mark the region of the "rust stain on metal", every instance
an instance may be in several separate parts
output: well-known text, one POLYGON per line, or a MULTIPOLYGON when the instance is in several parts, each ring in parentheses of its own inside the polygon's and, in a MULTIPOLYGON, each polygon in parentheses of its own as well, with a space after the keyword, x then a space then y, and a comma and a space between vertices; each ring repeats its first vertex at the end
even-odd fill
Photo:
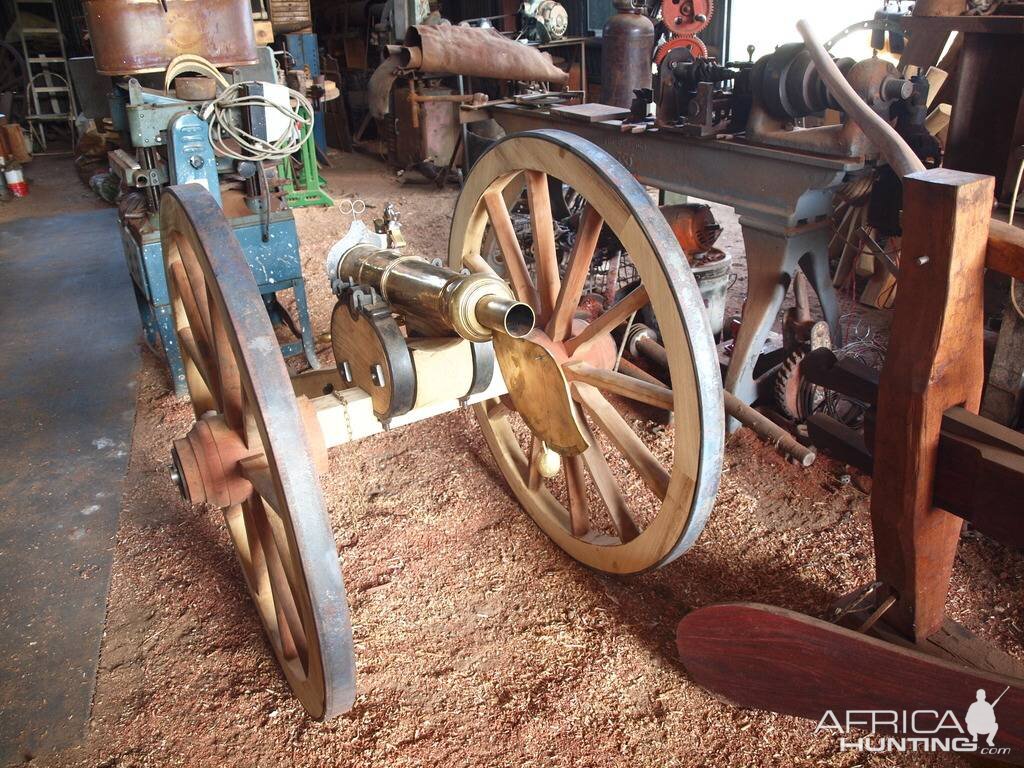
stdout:
POLYGON ((173 58, 184 53, 201 55, 217 66, 237 66, 257 63, 257 57, 251 11, 248 0, 166 0, 166 11, 161 0, 85 0, 84 5, 98 73, 103 75, 116 76, 162 71, 173 58))

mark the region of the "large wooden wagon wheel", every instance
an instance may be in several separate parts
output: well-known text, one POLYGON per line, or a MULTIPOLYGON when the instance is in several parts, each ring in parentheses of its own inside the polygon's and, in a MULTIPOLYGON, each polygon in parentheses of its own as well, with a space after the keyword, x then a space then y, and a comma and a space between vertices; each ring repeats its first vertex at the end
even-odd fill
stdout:
POLYGON ((296 398, 270 321, 242 249, 216 200, 201 186, 193 184, 170 188, 161 199, 161 236, 177 336, 187 368, 189 389, 198 421, 189 436, 175 442, 175 463, 179 482, 188 483, 188 497, 222 508, 249 591, 269 640, 288 681, 307 711, 316 718, 330 717, 350 708, 354 697, 354 669, 348 608, 336 549, 318 481, 314 444, 306 434, 316 423, 303 416, 303 398, 296 398))
MULTIPOLYGON (((527 419, 511 398, 492 399, 473 407, 498 466, 520 502, 541 529, 571 556, 592 568, 615 573, 636 573, 668 563, 692 545, 704 527, 717 490, 724 442, 723 402, 717 356, 703 301, 686 259, 662 214, 643 188, 615 159, 589 142, 566 132, 551 130, 509 136, 492 147, 476 163, 456 206, 448 256, 451 269, 490 270, 480 253, 485 234, 493 230, 517 297, 533 306, 539 322, 529 339, 551 352, 569 385, 575 417, 590 447, 576 455, 563 450, 561 475, 545 481, 546 447, 522 423, 527 419), (590 323, 575 316, 603 226, 615 232, 643 283, 590 323), (649 304, 655 314, 670 363, 672 390, 640 381, 616 370, 619 348, 611 333, 649 304), (586 201, 571 254, 560 271, 553 236, 549 176, 572 188, 586 201), (506 186, 526 182, 536 264, 527 266, 502 194, 506 186), (675 415, 674 436, 667 447, 629 423, 629 399, 672 410, 675 415), (650 510, 639 510, 644 492, 652 496, 650 510)), ((544 400, 559 383, 512 382, 504 364, 505 381, 523 397, 544 400)))

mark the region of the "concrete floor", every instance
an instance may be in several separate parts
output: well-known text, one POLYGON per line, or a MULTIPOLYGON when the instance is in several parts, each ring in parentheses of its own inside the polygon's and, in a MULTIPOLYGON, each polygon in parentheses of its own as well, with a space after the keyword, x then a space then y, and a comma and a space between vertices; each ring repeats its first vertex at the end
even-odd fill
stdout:
POLYGON ((44 197, 2 205, 6 222, 0 225, 0 344, 4 362, 0 369, 0 418, 5 434, 0 446, 0 632, 6 650, 0 670, 0 762, 27 758, 41 749, 58 748, 78 740, 89 717, 103 629, 111 565, 135 411, 139 321, 118 240, 115 212, 110 209, 46 217, 9 219, 8 214, 19 208, 25 213, 49 201, 44 197))

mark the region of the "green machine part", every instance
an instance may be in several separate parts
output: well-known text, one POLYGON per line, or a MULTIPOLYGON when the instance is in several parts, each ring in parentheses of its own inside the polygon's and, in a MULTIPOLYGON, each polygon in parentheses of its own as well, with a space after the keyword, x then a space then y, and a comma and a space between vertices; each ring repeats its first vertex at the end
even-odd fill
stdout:
MULTIPOLYGON (((290 207, 331 206, 335 203, 325 190, 326 182, 319 173, 313 131, 311 131, 299 150, 300 178, 296 178, 292 165, 293 158, 286 159, 279 166, 279 174, 286 192, 286 199, 290 207)), ((308 114, 308 110, 299 106, 300 113, 308 114)))

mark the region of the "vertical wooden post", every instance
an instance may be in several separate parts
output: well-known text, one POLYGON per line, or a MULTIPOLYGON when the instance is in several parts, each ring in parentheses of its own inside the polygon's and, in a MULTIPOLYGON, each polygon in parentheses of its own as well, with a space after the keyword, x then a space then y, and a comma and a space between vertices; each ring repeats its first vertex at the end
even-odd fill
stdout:
POLYGON ((884 619, 895 628, 920 643, 940 628, 962 520, 932 506, 932 492, 942 413, 959 404, 975 414, 978 410, 983 386, 983 279, 994 181, 991 177, 938 168, 904 177, 903 243, 897 304, 886 360, 880 382, 871 509, 878 579, 893 589, 898 600, 884 619))

